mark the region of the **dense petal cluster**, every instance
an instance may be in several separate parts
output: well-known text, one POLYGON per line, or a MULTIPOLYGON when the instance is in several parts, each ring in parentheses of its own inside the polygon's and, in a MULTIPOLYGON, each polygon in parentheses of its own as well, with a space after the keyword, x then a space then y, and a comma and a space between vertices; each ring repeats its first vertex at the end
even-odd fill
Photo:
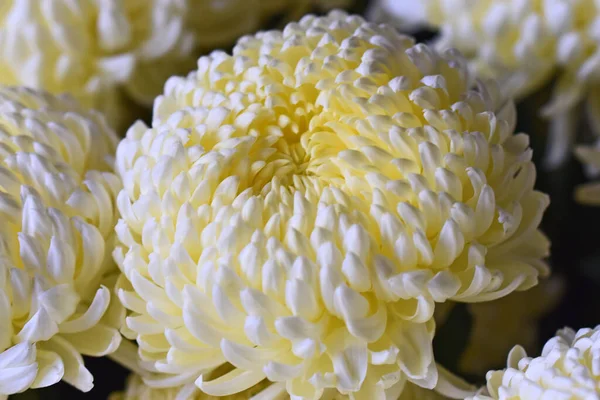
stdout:
POLYGON ((110 255, 114 239, 113 226, 118 216, 114 203, 121 186, 120 179, 111 172, 117 138, 98 114, 83 111, 69 100, 21 88, 0 88, 0 257, 0 398, 26 389, 49 386, 62 379, 83 391, 91 390, 94 379, 84 366, 82 355, 100 356, 114 351, 120 342, 119 326, 125 315, 118 301, 112 301, 108 287, 114 287, 117 270, 110 255))
POLYGON ((558 332, 556 336, 545 344, 541 356, 534 358, 528 357, 522 347, 516 346, 510 353, 508 357, 508 368, 501 371, 489 371, 487 377, 487 385, 488 395, 476 395, 473 400, 488 400, 492 399, 509 400, 558 399, 581 400, 600 400, 600 325, 593 329, 585 328, 576 332, 570 328, 566 328, 558 332))
POLYGON ((557 75, 553 98, 542 112, 556 120, 552 129, 558 137, 553 138, 548 161, 552 165, 556 165, 564 159, 570 149, 570 137, 576 134, 576 106, 582 101, 586 102, 590 122, 596 132, 600 133, 600 46, 600 4, 593 0, 476 0, 426 0, 410 3, 410 8, 392 0, 382 0, 381 5, 389 15, 395 13, 400 19, 416 19, 440 29, 440 37, 436 40, 439 48, 457 48, 470 59, 471 65, 481 76, 491 77, 501 80, 506 94, 510 96, 523 96, 551 81, 557 75))
POLYGON ((398 33, 392 26, 368 24, 362 18, 335 12, 325 17, 307 16, 283 29, 241 38, 230 55, 218 51, 198 60, 198 69, 185 78, 171 78, 155 103, 153 127, 135 124, 117 149, 117 168, 125 183, 117 201, 122 218, 116 228, 121 244, 113 253, 124 274, 118 283, 121 302, 131 311, 124 334, 137 340, 144 367, 167 376, 144 379, 150 386, 167 387, 194 382, 210 395, 230 395, 247 389, 266 378, 284 385, 288 393, 301 398, 318 398, 330 388, 359 399, 379 399, 391 386, 408 381, 429 389, 437 385, 438 375, 431 348, 435 304, 450 300, 473 302, 491 300, 536 285, 539 274, 545 274, 548 242, 538 229, 548 196, 533 190, 535 172, 526 134, 513 135, 513 105, 500 103, 493 86, 469 90, 473 83, 461 57, 453 51, 441 54, 398 33), (208 378, 206 372, 222 365, 231 365, 225 374, 208 378))
MULTIPOLYGON (((220 1, 198 0, 3 0, 0 6, 0 84, 22 85, 45 90, 55 94, 69 93, 85 106, 97 108, 107 114, 110 125, 119 127, 128 120, 129 97, 142 104, 150 104, 162 90, 165 81, 172 75, 183 74, 193 69, 196 56, 202 52, 221 46, 230 46, 237 37, 257 30, 273 16, 281 15, 286 19, 298 17, 312 6, 313 0, 228 0, 220 1)), ((324 1, 324 7, 343 5, 341 1, 324 1)))

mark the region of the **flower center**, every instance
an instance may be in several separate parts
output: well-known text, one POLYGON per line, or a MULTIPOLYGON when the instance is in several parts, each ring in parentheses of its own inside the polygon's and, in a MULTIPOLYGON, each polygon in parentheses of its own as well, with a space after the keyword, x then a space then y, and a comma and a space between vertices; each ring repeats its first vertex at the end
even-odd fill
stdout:
POLYGON ((262 134, 267 133, 265 138, 257 139, 256 148, 260 161, 256 164, 257 170, 251 181, 251 185, 258 194, 268 183, 276 179, 281 185, 301 189, 309 181, 313 182, 324 179, 319 168, 323 161, 321 157, 323 152, 319 143, 320 134, 329 129, 322 126, 321 115, 322 108, 315 104, 316 96, 300 91, 296 92, 280 86, 279 90, 284 93, 276 98, 268 96, 264 104, 270 115, 268 121, 256 127, 262 134))

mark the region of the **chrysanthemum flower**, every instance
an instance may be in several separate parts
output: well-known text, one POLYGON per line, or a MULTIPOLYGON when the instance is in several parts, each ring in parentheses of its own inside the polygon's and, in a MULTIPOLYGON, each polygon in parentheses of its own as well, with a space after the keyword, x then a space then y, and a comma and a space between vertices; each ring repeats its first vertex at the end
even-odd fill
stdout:
POLYGON ((121 94, 123 90, 138 100, 149 102, 160 92, 166 78, 174 73, 183 72, 187 69, 180 69, 193 48, 193 35, 185 30, 185 0, 93 0, 71 1, 3 0, 0 9, 0 83, 40 88, 56 94, 66 92, 71 94, 85 106, 97 108, 108 114, 111 125, 126 113, 121 94))
MULTIPOLYGON (((268 399, 289 400, 290 396, 285 396, 285 388, 283 385, 270 383, 268 380, 264 380, 243 392, 229 396, 217 397, 205 394, 200 391, 193 385, 188 385, 183 387, 167 388, 160 389, 151 387, 145 384, 142 379, 137 375, 131 375, 127 380, 126 389, 122 392, 117 392, 110 395, 109 400, 229 400, 251 400, 268 399)), ((404 387, 394 387, 386 392, 386 399, 393 400, 442 400, 446 398, 432 390, 424 389, 412 384, 408 384, 404 387)), ((348 396, 342 395, 333 390, 327 390, 322 397, 323 400, 349 400, 348 396)))
POLYGON ((556 76, 553 98, 543 111, 546 116, 552 117, 551 140, 547 161, 550 166, 560 165, 571 149, 572 138, 577 132, 577 105, 584 101, 588 110, 588 119, 596 133, 600 135, 600 34, 598 30, 600 9, 597 1, 591 0, 566 1, 562 0, 476 0, 428 0, 409 2, 382 0, 381 4, 387 15, 395 15, 402 20, 417 20, 440 29, 440 36, 437 40, 438 48, 457 48, 466 55, 475 71, 482 76, 496 78, 502 81, 502 87, 508 96, 523 96, 549 82, 556 76))
POLYGON ((490 300, 533 286, 547 270, 541 259, 547 254, 548 243, 537 227, 549 199, 532 188, 536 177, 526 134, 513 135, 513 104, 499 105, 494 91, 482 84, 476 92, 461 58, 454 52, 440 54, 397 33, 391 26, 369 24, 359 17, 334 12, 326 17, 308 16, 284 29, 241 38, 230 55, 218 51, 198 61, 198 70, 185 78, 171 78, 155 103, 153 128, 135 124, 117 149, 117 168, 125 183, 117 201, 122 218, 115 228, 122 244, 114 253, 123 273, 119 297, 131 312, 124 334, 137 340, 144 366, 168 377, 144 380, 152 386, 174 386, 194 382, 209 395, 229 395, 245 390, 266 378, 281 384, 294 396, 317 398, 328 388, 363 399, 373 399, 398 382, 409 381, 426 388, 437 386, 438 374, 431 349, 434 305, 449 299, 472 302, 490 300), (231 370, 212 380, 204 373, 227 362, 231 370))
POLYGON ((596 400, 600 399, 600 325, 593 329, 585 328, 576 332, 568 327, 562 330, 545 344, 541 356, 534 358, 528 357, 522 347, 516 345, 508 356, 508 368, 501 371, 490 371, 487 375, 487 388, 488 394, 475 396, 474 400, 507 399, 516 400, 551 399, 596 400))
POLYGON ((495 301, 483 303, 469 304, 468 309, 473 319, 473 323, 467 347, 461 356, 459 363, 461 371, 472 375, 484 373, 492 368, 496 368, 504 364, 506 355, 513 345, 517 343, 527 349, 536 349, 538 345, 540 319, 547 315, 554 310, 561 300, 564 289, 564 283, 561 278, 555 276, 548 280, 544 280, 538 286, 523 292, 516 292, 495 301))
POLYGON ((114 239, 113 228, 117 214, 114 202, 121 185, 118 177, 111 172, 117 138, 98 114, 86 112, 67 99, 25 89, 1 87, 0 92, 0 263, 0 398, 31 388, 50 386, 62 379, 84 392, 93 387, 93 378, 83 363, 82 355, 100 356, 114 351, 120 342, 119 326, 125 314, 118 301, 110 301, 110 292, 107 286, 114 287, 117 274, 109 275, 116 269, 110 255, 114 239))

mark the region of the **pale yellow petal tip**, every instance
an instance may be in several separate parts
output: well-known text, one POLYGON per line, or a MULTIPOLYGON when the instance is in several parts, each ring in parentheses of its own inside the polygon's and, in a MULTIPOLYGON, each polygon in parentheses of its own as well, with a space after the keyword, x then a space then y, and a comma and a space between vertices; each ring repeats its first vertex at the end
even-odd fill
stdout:
POLYGON ((600 206, 600 183, 590 183, 577 186, 575 190, 575 200, 580 203, 585 205, 594 206, 600 206))
POLYGON ((198 59, 198 70, 187 76, 170 78, 155 103, 152 129, 137 123, 117 149, 116 168, 125 183, 116 203, 122 219, 115 229, 121 244, 114 253, 123 273, 117 293, 129 311, 125 333, 138 341, 141 358, 152 372, 165 374, 151 382, 166 387, 192 382, 211 395, 235 395, 265 379, 281 383, 291 396, 319 398, 329 391, 376 399, 396 385, 408 382, 429 389, 436 387, 440 376, 432 352, 435 304, 450 301, 476 302, 492 300, 536 285, 549 244, 538 228, 549 199, 534 189, 535 171, 526 134, 513 135, 514 116, 497 87, 475 83, 462 57, 455 50, 441 53, 406 36, 387 25, 376 25, 338 11, 323 17, 309 15, 279 31, 262 32, 240 39, 231 56, 219 51, 198 59), (223 364, 230 369, 214 378, 206 378, 205 371, 223 364))
POLYGON ((583 328, 576 332, 568 327, 562 330, 545 344, 540 357, 528 357, 525 352, 520 346, 516 346, 510 353, 508 357, 508 368, 501 371, 490 371, 487 375, 487 391, 490 397, 483 397, 494 399, 506 398, 528 400, 543 398, 597 399, 600 386, 600 375, 598 371, 598 349, 600 345, 600 325, 595 328, 583 328))
POLYGON ((62 379, 84 392, 93 388, 93 378, 83 365, 82 355, 100 356, 114 351, 121 341, 116 317, 124 310, 117 302, 110 303, 110 291, 101 283, 108 283, 115 268, 107 248, 113 243, 113 227, 116 221, 115 198, 121 187, 120 179, 111 172, 113 166, 109 156, 115 152, 117 138, 98 114, 85 111, 68 99, 20 87, 0 87, 0 123, 2 130, 0 137, 0 213, 3 222, 0 231, 0 395, 8 395, 55 384, 62 379))

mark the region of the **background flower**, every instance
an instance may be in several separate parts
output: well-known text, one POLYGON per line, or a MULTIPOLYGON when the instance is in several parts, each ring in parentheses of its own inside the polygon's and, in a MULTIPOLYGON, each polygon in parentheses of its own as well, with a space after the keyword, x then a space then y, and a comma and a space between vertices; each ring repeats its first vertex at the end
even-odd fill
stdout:
POLYGON ((0 13, 0 84, 17 84, 46 90, 56 94, 66 92, 72 95, 85 106, 97 108, 106 114, 111 126, 118 126, 128 117, 127 110, 130 106, 125 102, 122 91, 141 101, 150 101, 161 90, 164 79, 174 73, 185 72, 193 63, 189 57, 194 45, 193 35, 185 30, 184 18, 186 9, 184 0, 85 0, 76 2, 64 0, 48 1, 26 0, 5 0, 0 13))
POLYGON ((94 380, 83 364, 82 355, 102 356, 115 350, 121 339, 118 329, 124 317, 123 310, 117 301, 110 301, 109 287, 115 287, 115 267, 110 257, 114 237, 113 228, 117 214, 113 203, 122 183, 112 172, 113 153, 117 139, 99 114, 84 111, 70 100, 27 89, 0 87, 0 214, 3 220, 0 229, 0 397, 34 388, 49 386, 62 379, 83 391, 91 390, 94 380))
POLYGON ((512 104, 500 102, 495 89, 482 84, 476 92, 467 90, 473 83, 458 53, 440 54, 397 33, 391 26, 369 24, 359 17, 334 12, 326 17, 308 16, 280 31, 270 31, 240 39, 230 56, 220 51, 198 60, 198 70, 185 78, 171 78, 155 103, 153 128, 135 124, 117 150, 117 166, 125 185, 117 201, 122 218, 116 228, 121 244, 114 254, 124 274, 120 282, 119 299, 131 311, 124 334, 138 342, 144 367, 167 376, 146 377, 144 382, 153 387, 177 386, 194 382, 209 395, 228 395, 243 391, 265 378, 284 384, 290 394, 317 398, 330 388, 362 398, 374 398, 397 382, 409 381, 431 390, 439 380, 431 349, 435 301, 487 301, 533 286, 548 270, 541 259, 547 255, 548 241, 537 229, 548 197, 533 190, 535 174, 526 134, 512 135, 514 118, 512 104), (228 362, 235 368, 211 380, 204 373, 228 362))
POLYGON ((533 358, 527 356, 522 347, 516 345, 508 356, 508 368, 501 371, 490 371, 487 375, 487 385, 488 395, 483 394, 473 397, 477 400, 496 399, 521 399, 525 400, 542 398, 563 399, 598 399, 600 391, 600 372, 598 368, 600 361, 600 355, 598 350, 600 345, 600 326, 593 329, 585 328, 576 332, 570 328, 566 328, 558 332, 556 337, 549 340, 544 347, 541 356, 533 358))

